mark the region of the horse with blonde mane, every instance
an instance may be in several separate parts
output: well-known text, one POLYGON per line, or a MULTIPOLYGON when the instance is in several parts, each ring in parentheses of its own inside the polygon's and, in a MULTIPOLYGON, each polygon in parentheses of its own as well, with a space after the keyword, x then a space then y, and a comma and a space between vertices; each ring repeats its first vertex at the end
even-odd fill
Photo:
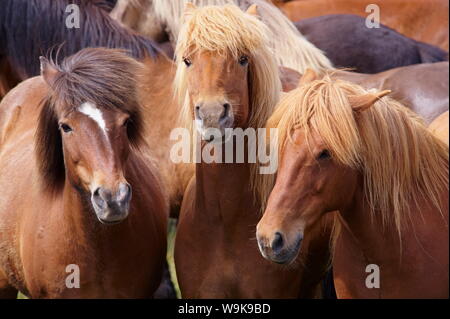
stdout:
POLYGON ((41 57, 42 75, 23 82, 6 96, 0 105, 2 113, 0 128, 0 186, 3 190, 0 203, 0 298, 17 298, 17 290, 32 298, 151 298, 160 283, 166 251, 168 203, 161 189, 161 178, 156 167, 149 164, 151 152, 147 150, 143 137, 143 117, 137 94, 138 75, 142 70, 142 65, 119 50, 101 49, 84 49, 58 65, 41 57))
POLYGON ((429 132, 420 118, 398 102, 385 96, 389 91, 369 92, 357 85, 341 80, 334 80, 327 76, 316 81, 314 71, 304 76, 299 88, 285 95, 268 124, 278 128, 281 160, 276 183, 270 195, 265 213, 257 227, 258 242, 262 256, 279 263, 290 263, 302 249, 304 230, 329 212, 336 211, 336 229, 332 264, 338 298, 449 298, 448 198, 448 146, 429 132), (274 237, 283 238, 282 245, 272 245, 274 237))
MULTIPOLYGON (((243 162, 224 163, 220 155, 214 152, 215 160, 211 163, 201 160, 195 165, 196 173, 186 191, 182 205, 175 244, 175 264, 181 292, 184 298, 291 298, 316 296, 317 288, 328 266, 328 238, 319 232, 311 243, 316 252, 311 260, 307 258, 307 251, 297 259, 298 267, 285 268, 266 261, 259 254, 252 229, 259 219, 264 200, 261 195, 265 185, 258 171, 259 164, 249 162, 249 152, 245 143, 243 162)), ((243 12, 235 5, 198 7, 189 4, 185 13, 185 23, 181 30, 176 50, 177 63, 176 92, 183 109, 182 115, 187 127, 197 131, 202 140, 200 146, 202 154, 214 145, 223 151, 231 141, 224 138, 224 130, 232 128, 250 129, 263 128, 278 100, 281 88, 277 65, 268 46, 267 27, 254 16, 243 12), (220 132, 216 139, 210 139, 207 131, 213 128, 220 132), (191 124, 195 120, 195 127, 191 124)), ((234 157, 240 147, 232 143, 234 157)))
POLYGON ((167 39, 161 31, 167 31, 171 42, 175 47, 182 24, 183 11, 186 4, 190 2, 198 6, 235 4, 245 11, 253 4, 257 5, 260 18, 268 27, 269 43, 275 55, 279 65, 291 68, 303 73, 309 67, 319 72, 332 68, 332 64, 323 53, 308 41, 297 29, 282 12, 269 1, 263 0, 175 0, 171 1, 163 0, 119 0, 115 9, 111 12, 111 16, 128 26, 159 41, 167 39))

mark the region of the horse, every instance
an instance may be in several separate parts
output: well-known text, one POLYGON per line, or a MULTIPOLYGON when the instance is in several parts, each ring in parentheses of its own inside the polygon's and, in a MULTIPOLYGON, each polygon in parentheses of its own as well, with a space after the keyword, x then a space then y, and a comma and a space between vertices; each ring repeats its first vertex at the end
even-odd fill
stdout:
POLYGON ((431 133, 420 118, 400 103, 386 96, 390 91, 367 91, 360 86, 343 80, 334 80, 328 75, 318 80, 312 70, 300 84, 299 88, 287 94, 279 104, 276 111, 269 120, 268 126, 278 127, 280 162, 276 183, 270 195, 265 212, 257 227, 257 237, 261 254, 268 259, 280 263, 289 263, 301 252, 304 230, 329 212, 335 211, 335 233, 333 237, 333 260, 334 281, 338 298, 449 298, 448 198, 448 146, 431 133))
POLYGON ((292 1, 284 3, 275 3, 288 17, 292 21, 297 21, 308 18, 317 17, 330 14, 354 14, 368 19, 372 22, 379 22, 410 38, 436 46, 448 52, 449 48, 449 33, 448 29, 449 21, 449 2, 446 0, 430 0, 426 1, 418 0, 316 0, 312 1, 292 1), (379 10, 377 14, 374 8, 375 4, 379 10))
MULTIPOLYGON (((392 90, 391 97, 399 101, 416 113, 423 117, 427 124, 430 123, 443 113, 449 110, 449 98, 448 94, 449 86, 449 62, 439 62, 430 64, 417 64, 393 69, 375 74, 364 74, 342 70, 336 70, 331 73, 332 78, 344 80, 358 84, 367 89, 392 90), (417 74, 420 74, 421 80, 417 82, 417 74)), ((301 78, 303 76, 296 71, 284 68, 282 76, 286 92, 295 89, 301 78)))
POLYGON ((253 4, 257 5, 260 18, 269 28, 270 36, 270 44, 278 61, 279 65, 291 68, 303 73, 308 67, 320 72, 333 66, 324 54, 301 35, 289 19, 277 8, 271 3, 265 0, 175 0, 171 1, 161 0, 119 0, 118 4, 110 15, 128 26, 159 41, 165 41, 168 37, 175 48, 182 21, 183 11, 185 4, 191 2, 198 6, 235 4, 245 11, 253 4))
POLYGON ((448 52, 432 45, 411 39, 382 24, 377 28, 367 28, 366 19, 356 15, 344 14, 335 14, 299 20, 295 25, 304 36, 314 45, 325 53, 336 68, 352 68, 355 72, 366 73, 377 73, 397 67, 421 63, 430 63, 442 61, 448 61, 448 52))
POLYGON ((166 251, 168 204, 160 188, 161 183, 157 167, 149 164, 142 135, 143 123, 142 110, 137 98, 137 81, 142 65, 119 50, 103 49, 85 49, 61 61, 59 65, 45 58, 41 58, 42 75, 23 82, 9 93, 0 104, 2 122, 0 132, 0 186, 4 189, 0 203, 0 298, 16 297, 18 290, 32 298, 151 298, 160 283, 166 251))
MULTIPOLYGON (((328 265, 328 237, 318 228, 310 239, 311 250, 317 252, 308 259, 307 251, 297 260, 299 267, 288 269, 267 262, 258 253, 252 227, 259 221, 263 198, 265 181, 258 172, 258 165, 245 160, 241 163, 204 162, 195 160, 195 177, 191 180, 184 196, 177 229, 174 256, 178 281, 183 298, 283 298, 314 297, 328 265)), ((221 150, 227 145, 222 138, 226 128, 263 128, 278 99, 281 88, 276 61, 270 51, 267 36, 267 27, 255 17, 251 6, 246 14, 235 5, 213 6, 198 8, 192 4, 187 6, 185 13, 185 23, 180 32, 176 49, 177 73, 174 84, 182 110, 181 115, 186 127, 193 133, 195 119, 198 137, 202 139, 200 148, 203 153, 217 142, 221 150), (207 137, 207 131, 213 128, 219 130, 221 135, 214 141, 207 137)), ((243 155, 246 160, 249 156, 249 152, 246 148, 243 155)), ((233 154, 237 154, 239 146, 231 145, 234 149, 233 154)))

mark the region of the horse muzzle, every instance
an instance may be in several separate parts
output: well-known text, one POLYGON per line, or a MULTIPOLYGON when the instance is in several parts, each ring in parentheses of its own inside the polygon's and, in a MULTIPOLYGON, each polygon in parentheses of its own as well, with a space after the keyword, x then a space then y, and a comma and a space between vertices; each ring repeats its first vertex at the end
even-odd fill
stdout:
POLYGON ((120 183, 116 191, 112 191, 103 187, 99 187, 91 194, 91 201, 97 217, 102 224, 115 224, 119 223, 128 217, 132 191, 131 186, 127 183, 120 183))
POLYGON ((263 257, 273 262, 280 264, 288 264, 292 262, 297 257, 300 250, 302 241, 303 239, 303 235, 299 234, 291 245, 287 243, 286 238, 284 234, 280 232, 276 232, 271 236, 265 236, 257 234, 258 247, 263 257))
POLYGON ((234 121, 230 103, 201 103, 195 106, 195 120, 197 128, 203 139, 209 142, 216 140, 225 136, 225 129, 232 128, 234 121))

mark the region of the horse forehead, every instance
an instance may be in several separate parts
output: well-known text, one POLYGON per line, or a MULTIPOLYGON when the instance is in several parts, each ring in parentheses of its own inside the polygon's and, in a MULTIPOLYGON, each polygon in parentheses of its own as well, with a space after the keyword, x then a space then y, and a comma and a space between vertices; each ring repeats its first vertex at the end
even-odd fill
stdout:
POLYGON ((106 134, 107 129, 104 115, 102 111, 97 106, 92 103, 88 102, 84 102, 86 103, 81 104, 77 111, 87 116, 96 122, 101 129, 106 134))

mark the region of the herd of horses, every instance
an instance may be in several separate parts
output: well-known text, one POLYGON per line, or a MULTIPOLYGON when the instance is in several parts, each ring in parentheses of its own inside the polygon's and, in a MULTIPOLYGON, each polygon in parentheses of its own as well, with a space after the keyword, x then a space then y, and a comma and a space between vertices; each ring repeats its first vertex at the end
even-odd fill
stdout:
MULTIPOLYGON (((114 7, 104 0, 1 0, 0 21, 0 298, 16 298, 18 291, 32 298, 156 298, 166 261, 168 217, 178 218, 174 256, 176 272, 182 298, 321 298, 331 273, 337 298, 449 298, 448 197, 448 110, 449 106, 448 1, 444 1, 366 0, 118 0, 114 7), (191 134, 207 128, 277 128, 278 144, 268 137, 268 144, 278 146, 279 167, 276 174, 260 175, 257 163, 174 163, 170 158, 173 128, 187 127, 191 134), (380 28, 366 28, 366 6, 373 3, 380 7, 380 28), (80 28, 68 28, 65 23, 69 3, 79 6, 80 28), (67 285, 67 265, 79 266, 80 286, 75 289, 67 285), (367 286, 367 266, 379 268, 379 286, 367 286)), ((218 141, 201 140, 201 149, 213 142, 225 148, 225 135, 218 141)))

